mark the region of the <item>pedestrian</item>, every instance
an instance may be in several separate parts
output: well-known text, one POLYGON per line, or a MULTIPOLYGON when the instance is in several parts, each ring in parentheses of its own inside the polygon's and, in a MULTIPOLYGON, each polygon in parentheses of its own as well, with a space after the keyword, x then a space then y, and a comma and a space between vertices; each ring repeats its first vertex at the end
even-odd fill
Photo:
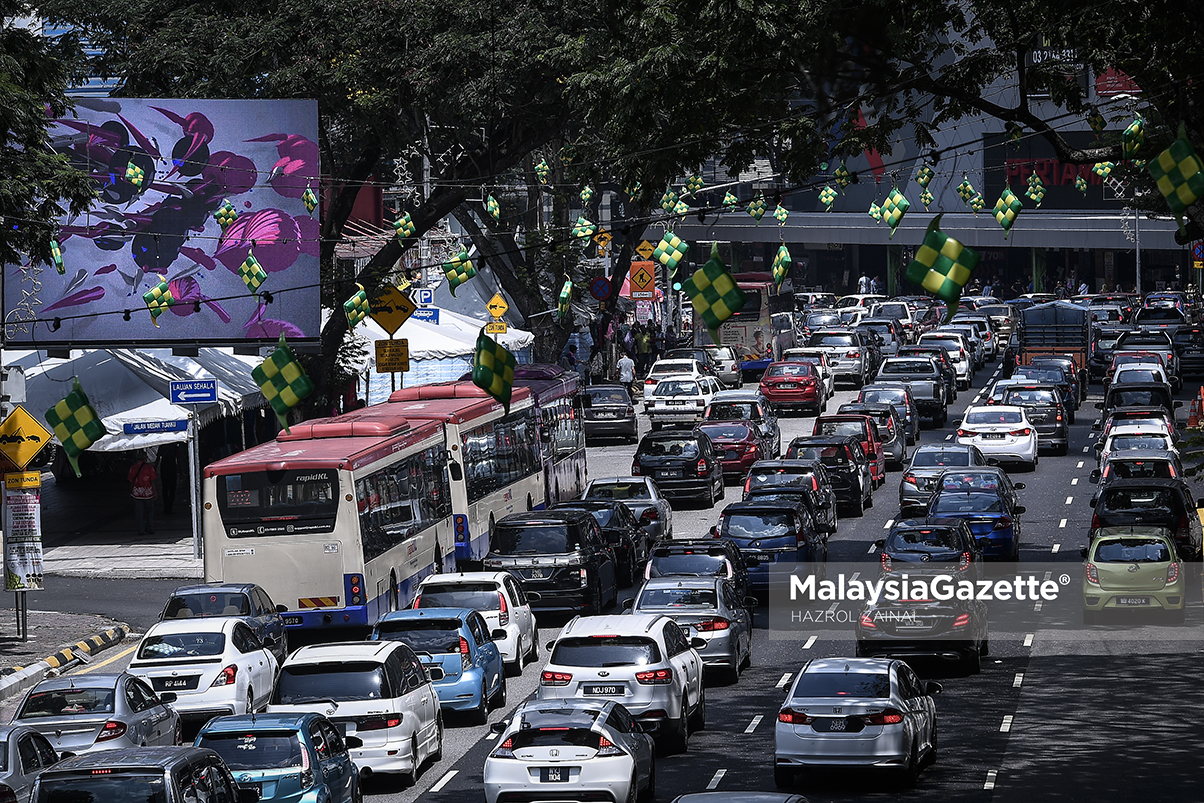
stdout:
POLYGON ((176 495, 178 481, 177 464, 179 443, 170 443, 160 447, 158 455, 159 469, 163 499, 163 514, 168 515, 172 514, 176 495))
POLYGON ((870 282, 870 288, 869 292, 873 294, 881 294, 881 284, 878 275, 875 275, 870 282))
POLYGON ((138 535, 154 534, 154 507, 155 497, 154 482, 158 476, 152 463, 148 462, 144 453, 138 452, 138 459, 131 468, 128 475, 128 480, 131 486, 131 496, 134 501, 134 510, 136 527, 138 535))
POLYGON ((578 363, 577 356, 577 344, 569 344, 561 356, 559 363, 560 367, 567 371, 576 371, 578 363))
POLYGON ((863 270, 858 280, 858 294, 866 294, 870 292, 870 281, 863 270))
POLYGON ((652 343, 652 338, 646 325, 641 325, 635 337, 636 338, 637 352, 639 356, 639 366, 641 373, 646 375, 651 365, 652 343))
POLYGON ((635 395, 635 373, 636 367, 634 361, 629 354, 624 353, 617 363, 618 377, 619 382, 626 386, 631 397, 634 401, 635 395))

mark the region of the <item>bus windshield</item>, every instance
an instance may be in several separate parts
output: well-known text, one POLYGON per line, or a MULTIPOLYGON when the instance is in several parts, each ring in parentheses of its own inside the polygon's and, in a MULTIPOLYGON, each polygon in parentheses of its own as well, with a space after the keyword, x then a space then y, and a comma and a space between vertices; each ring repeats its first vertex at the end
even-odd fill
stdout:
POLYGON ((292 470, 251 472, 219 476, 217 501, 224 522, 228 524, 253 523, 258 527, 227 527, 230 537, 325 531, 333 528, 336 514, 339 486, 336 469, 301 469, 292 470))

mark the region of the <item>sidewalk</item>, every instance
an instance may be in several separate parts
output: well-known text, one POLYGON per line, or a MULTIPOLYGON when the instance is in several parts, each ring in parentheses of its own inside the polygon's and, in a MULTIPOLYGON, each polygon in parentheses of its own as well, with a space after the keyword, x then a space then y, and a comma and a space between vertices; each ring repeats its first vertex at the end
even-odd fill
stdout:
POLYGON ((128 485, 124 480, 87 479, 58 485, 50 472, 43 472, 41 505, 45 574, 58 576, 151 579, 197 579, 203 577, 202 561, 195 559, 186 488, 180 488, 172 514, 162 513, 162 500, 156 500, 155 535, 140 536, 136 534, 128 485))
POLYGON ((62 647, 72 645, 81 639, 120 625, 120 623, 102 616, 73 614, 32 610, 28 611, 29 641, 23 642, 15 636, 16 612, 11 608, 0 608, 0 667, 9 668, 29 665, 52 655, 62 647))

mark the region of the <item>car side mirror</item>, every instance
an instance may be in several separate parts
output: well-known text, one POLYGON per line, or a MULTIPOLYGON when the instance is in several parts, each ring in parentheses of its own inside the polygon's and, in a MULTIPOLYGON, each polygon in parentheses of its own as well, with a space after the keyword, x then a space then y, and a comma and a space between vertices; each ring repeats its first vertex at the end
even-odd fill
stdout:
POLYGON ((1094 508, 1098 502, 1099 498, 1098 492, 1092 496, 1089 502, 1090 507, 1094 508))
POLYGON ((277 604, 274 609, 279 613, 283 614, 288 612, 289 610, 287 606, 282 604, 277 604))
POLYGON ((690 645, 693 649, 698 650, 704 649, 708 645, 708 641, 699 637, 695 637, 690 639, 690 645))
POLYGON ((499 735, 507 729, 510 721, 506 720, 495 722, 490 724, 489 731, 492 735, 499 735))
POLYGON ((1093 450, 1098 458, 1102 453, 1104 445, 1102 442, 1096 442, 1093 446, 1093 450))
POLYGON ((1018 515, 1026 513, 1026 507, 1022 505, 1017 505, 1013 510, 1014 514, 1018 515))
POLYGON ((1105 409, 1104 408, 1104 403, 1102 402, 1096 402, 1095 404, 1095 408, 1101 410, 1105 409))
POLYGON ((1097 484, 1100 480, 1102 476, 1102 472, 1098 469, 1094 469, 1089 475, 1089 482, 1093 484, 1097 484))
POLYGON ((236 786, 237 792, 237 803, 258 803, 261 798, 261 794, 260 789, 252 787, 236 786))
POLYGON ((363 740, 356 736, 353 735, 344 737, 344 742, 347 747, 353 749, 362 748, 364 744, 363 740))
POLYGON ((554 649, 555 643, 554 641, 550 641, 545 644, 545 649, 550 652, 554 649))
POLYGON ((427 673, 431 681, 434 682, 442 681, 445 677, 445 671, 439 666, 428 665, 426 667, 427 673))
POLYGON ((709 533, 713 538, 720 538, 720 532, 719 527, 716 525, 710 528, 709 533))
POLYGON ((925 693, 930 696, 938 694, 942 691, 943 687, 940 683, 933 681, 927 681, 925 684, 925 693))
POLYGON ((750 609, 756 608, 759 604, 758 598, 751 596, 745 596, 743 600, 744 607, 750 609))
POLYGON ((499 628, 492 631, 491 636, 494 641, 500 641, 505 639, 508 635, 506 630, 499 628))
POLYGON ((1099 421, 1097 421, 1092 423, 1090 427, 1092 431, 1100 431, 1102 428, 1102 423, 1099 421))
POLYGON ((178 698, 177 694, 173 692, 163 692, 158 695, 159 702, 166 704, 170 704, 176 702, 178 698))
POLYGON ((1017 490, 1024 490, 1026 487, 1025 483, 1021 483, 1017 482, 1019 483, 1014 483, 1013 487, 1017 490))
POLYGON ((1175 409, 1178 409, 1183 407, 1183 402, 1181 401, 1174 401, 1173 405, 1175 409))
POLYGON ((1204 497, 1200 497, 1202 498, 1197 498, 1196 502, 1197 508, 1204 508, 1204 497))
POLYGON ((1088 547, 1082 545, 1079 549, 1079 553, 1081 558, 1086 559, 1088 555, 1088 547))
POLYGON ((621 605, 621 610, 631 610, 634 608, 635 600, 634 598, 629 598, 624 600, 621 605))
POLYGON ((885 544, 885 539, 878 539, 873 544, 875 548, 879 549, 883 549, 885 544))

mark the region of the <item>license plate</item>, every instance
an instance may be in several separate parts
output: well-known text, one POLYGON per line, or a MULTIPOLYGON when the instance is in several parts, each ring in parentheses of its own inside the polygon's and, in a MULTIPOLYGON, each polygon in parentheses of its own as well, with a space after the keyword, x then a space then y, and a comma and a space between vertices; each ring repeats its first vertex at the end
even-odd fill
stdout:
POLYGON ((624 696, 624 687, 619 685, 583 685, 583 693, 588 695, 611 696, 624 696))
POLYGON ((725 459, 732 460, 740 458, 740 453, 736 451, 732 450, 727 450, 725 453, 725 459))
POLYGON ((543 579, 547 576, 545 571, 541 569, 532 569, 528 571, 528 577, 532 579, 543 579))
POLYGON ((598 411, 600 412, 595 413, 595 417, 599 419, 612 419, 618 417, 618 413, 612 412, 598 411))
POLYGON ((747 560, 755 562, 771 562, 773 557, 771 554, 757 553, 753 553, 745 552, 744 556, 747 560))
POLYGON ((544 767, 540 769, 540 781, 544 783, 559 782, 569 782, 569 772, 567 767, 544 767))
POLYGON ((781 389, 795 389, 798 387, 796 383, 783 383, 778 386, 781 389))
POLYGON ((192 679, 186 678, 165 678, 160 681, 163 689, 188 688, 192 679))
POLYGON ((847 722, 844 718, 832 719, 829 723, 829 732, 842 732, 846 730, 847 722))
POLYGON ((682 476, 680 470, 674 470, 664 469, 657 471, 657 476, 663 478, 670 478, 682 476))
POLYGON ((298 625, 302 624, 302 616, 284 616, 283 618, 284 624, 289 625, 298 625))
POLYGON ((981 437, 985 439, 1000 440, 1005 437, 1003 433, 982 433, 981 437))
POLYGON ((688 402, 684 400, 670 400, 667 404, 673 405, 677 405, 679 406, 686 405, 688 402))
POLYGON ((1119 597, 1114 600, 1117 606, 1146 606, 1150 605, 1150 597, 1146 596, 1141 596, 1139 597, 1119 597))

